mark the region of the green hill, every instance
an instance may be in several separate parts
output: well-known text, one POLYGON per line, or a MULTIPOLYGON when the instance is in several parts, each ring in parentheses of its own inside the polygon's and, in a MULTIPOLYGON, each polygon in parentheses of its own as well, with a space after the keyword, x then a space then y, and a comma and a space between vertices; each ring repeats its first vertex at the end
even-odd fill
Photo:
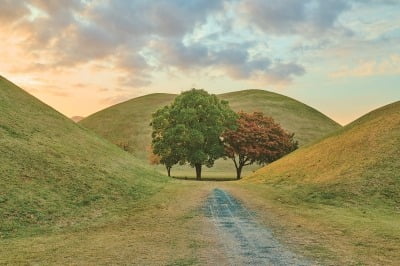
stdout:
POLYGON ((241 187, 247 188, 246 193, 255 198, 260 198, 262 210, 270 216, 272 212, 286 219, 278 220, 284 231, 298 232, 299 245, 307 239, 311 244, 308 248, 311 254, 317 255, 327 265, 398 265, 400 260, 400 211, 400 101, 371 112, 340 130, 314 144, 304 147, 257 171, 240 182, 241 187))
POLYGON ((282 127, 291 132, 294 132, 296 138, 301 146, 309 144, 341 128, 341 126, 331 119, 313 108, 289 97, 276 93, 260 90, 246 90, 242 91, 229 93, 219 95, 219 97, 228 101, 229 101, 231 107, 236 111, 242 110, 248 112, 260 111, 267 115, 272 117, 282 125, 282 127))
POLYGON ((145 160, 147 155, 146 149, 151 145, 151 129, 150 124, 153 111, 154 112, 158 109, 172 102, 177 95, 171 94, 158 93, 140 97, 118 104, 96 113, 80 121, 79 124, 92 130, 107 139, 113 143, 125 148, 127 150, 137 156, 137 158, 145 160))
POLYGON ((293 193, 293 197, 308 201, 332 204, 352 203, 391 206, 399 206, 400 200, 400 102, 396 102, 369 113, 330 136, 315 144, 301 149, 268 166, 261 169, 247 179, 248 182, 265 183, 288 189, 293 193))
MULTIPOLYGON (((82 125, 90 129, 114 143, 124 148, 142 160, 146 160, 148 154, 147 150, 151 143, 151 128, 149 124, 151 120, 151 115, 159 108, 172 102, 176 95, 170 94, 150 94, 118 104, 96 113, 78 122, 82 125)), ((247 90, 237 92, 222 94, 218 96, 222 99, 228 100, 232 108, 237 111, 242 110, 248 112, 261 111, 277 120, 286 129, 295 133, 298 140, 301 146, 311 143, 336 130, 342 128, 337 123, 314 109, 302 103, 288 97, 278 94, 261 90, 247 90)), ((213 169, 204 169, 207 176, 207 171, 213 175, 226 175, 225 172, 231 172, 233 177, 234 171, 231 161, 218 160, 213 169)), ((181 171, 182 175, 187 175, 187 171, 181 171)), ((173 174, 177 172, 173 170, 173 174)))
POLYGON ((72 226, 82 226, 99 222, 136 205, 140 200, 157 191, 162 187, 166 179, 155 172, 138 166, 140 163, 129 154, 65 117, 0 76, 0 234, 0 238, 23 235, 29 235, 50 230, 60 230, 72 226))

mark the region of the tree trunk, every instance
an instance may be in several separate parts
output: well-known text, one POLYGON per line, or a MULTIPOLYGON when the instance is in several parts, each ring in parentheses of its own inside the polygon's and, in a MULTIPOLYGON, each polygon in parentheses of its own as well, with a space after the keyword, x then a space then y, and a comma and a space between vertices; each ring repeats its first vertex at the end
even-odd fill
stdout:
POLYGON ((171 168, 173 167, 166 167, 168 175, 169 178, 171 175, 171 168))
POLYGON ((196 178, 197 180, 201 180, 201 175, 202 165, 200 164, 195 164, 196 174, 196 178))
POLYGON ((240 180, 241 178, 241 174, 243 166, 244 165, 238 165, 240 166, 236 167, 237 176, 237 180, 240 180))

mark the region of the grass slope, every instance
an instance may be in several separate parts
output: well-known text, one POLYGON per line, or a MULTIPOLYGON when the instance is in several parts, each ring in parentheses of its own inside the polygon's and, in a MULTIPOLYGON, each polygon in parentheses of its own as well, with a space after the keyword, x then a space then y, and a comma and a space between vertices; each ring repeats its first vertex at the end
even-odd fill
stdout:
POLYGON ((0 238, 29 235, 47 231, 53 231, 100 222, 135 206, 135 204, 161 188, 166 180, 154 171, 139 167, 139 163, 129 154, 65 117, 0 76, 0 234, 0 238))
POLYGON ((295 136, 301 146, 309 144, 327 135, 328 134, 341 128, 336 122, 313 108, 289 97, 276 93, 260 90, 246 90, 242 91, 234 92, 219 95, 220 98, 229 101, 231 107, 236 111, 242 110, 246 112, 262 111, 266 115, 273 117, 277 121, 287 130, 295 133, 295 136))
MULTIPOLYGON (((96 113, 78 122, 82 125, 94 131, 105 138, 118 145, 123 146, 130 152, 139 158, 145 160, 147 156, 147 150, 151 143, 151 128, 149 124, 151 120, 151 115, 159 108, 172 102, 176 95, 172 94, 151 94, 121 103, 96 113)), ((247 90, 237 92, 222 94, 218 96, 222 99, 228 100, 232 108, 237 111, 243 110, 247 112, 260 111, 275 118, 285 129, 296 133, 296 137, 299 141, 301 145, 305 145, 323 137, 327 134, 341 128, 341 126, 316 110, 304 104, 285 96, 278 94, 261 90, 247 90)), ((211 171, 211 176, 226 176, 227 172, 234 176, 234 169, 231 161, 227 161, 219 160, 213 169, 206 170, 205 174, 211 171)), ((186 171, 182 171, 182 175, 192 174, 192 170, 186 171)), ((172 172, 175 176, 176 172, 174 168, 172 172)), ((182 170, 182 166, 177 168, 182 170)))
POLYGON ((270 165, 257 171, 253 176, 249 177, 247 181, 262 182, 285 185, 289 184, 308 189, 303 196, 308 200, 318 200, 332 202, 345 200, 351 202, 355 199, 363 198, 364 202, 378 203, 382 201, 395 205, 400 203, 400 101, 381 108, 366 115, 321 141, 313 145, 301 149, 270 165))
POLYGON ((400 122, 400 101, 371 112, 335 133, 315 144, 302 148, 262 169, 240 182, 240 188, 244 190, 243 195, 259 200, 259 211, 270 217, 274 214, 285 219, 277 219, 276 226, 296 244, 304 246, 307 254, 311 255, 328 265, 399 265, 400 261, 400 122))
POLYGON ((152 114, 158 109, 172 102, 177 95, 171 94, 158 93, 140 97, 118 104, 96 113, 80 121, 79 124, 92 130, 115 144, 121 146, 125 145, 127 150, 137 156, 137 158, 141 158, 145 161, 147 154, 146 150, 151 144, 151 129, 150 125, 152 114))

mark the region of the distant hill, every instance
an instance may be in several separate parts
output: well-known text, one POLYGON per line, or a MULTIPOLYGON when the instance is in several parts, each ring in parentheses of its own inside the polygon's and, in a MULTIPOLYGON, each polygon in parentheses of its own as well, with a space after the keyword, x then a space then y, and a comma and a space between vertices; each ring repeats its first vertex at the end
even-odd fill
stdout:
POLYGON ((238 111, 242 110, 248 112, 260 111, 267 115, 272 117, 282 125, 282 127, 291 132, 294 132, 296 138, 299 142, 300 146, 303 146, 313 142, 341 128, 339 124, 315 109, 289 97, 279 94, 262 90, 246 90, 242 91, 234 92, 219 95, 220 98, 229 101, 230 105, 234 110, 238 111))
POLYGON ((73 122, 78 122, 85 118, 86 117, 78 116, 74 116, 70 118, 72 119, 71 120, 75 121, 73 122))
POLYGON ((139 162, 126 152, 70 120, 0 76, 0 238, 22 235, 28 235, 48 230, 60 230, 71 225, 77 226, 106 219, 115 212, 121 212, 136 204, 147 196, 159 190, 168 179, 151 170, 141 167, 139 162))
MULTIPOLYGON (((92 130, 105 138, 129 151, 140 159, 146 161, 148 148, 151 144, 151 127, 149 126, 152 114, 158 109, 172 102, 177 95, 158 93, 139 97, 110 107, 94 114, 80 121, 80 124, 92 130)), ((278 94, 261 90, 246 90, 237 92, 229 93, 218 95, 221 99, 228 100, 232 108, 237 111, 242 110, 248 112, 261 111, 277 120, 286 129, 295 133, 300 145, 303 146, 321 138, 330 133, 341 128, 341 126, 332 120, 316 110, 302 103, 288 97, 278 94)), ((211 171, 223 173, 227 171, 233 171, 231 161, 225 161, 219 160, 211 171)), ((258 168, 253 166, 251 169, 258 168)))
POLYGON ((278 187, 287 188, 293 192, 293 196, 308 201, 320 201, 332 204, 336 203, 351 202, 377 204, 383 203, 387 206, 399 206, 400 202, 400 102, 396 102, 369 113, 328 137, 313 145, 301 149, 259 170, 253 175, 247 178, 246 182, 271 184, 278 187))
POLYGON ((140 159, 146 159, 146 149, 151 143, 151 129, 150 125, 152 114, 158 109, 172 102, 177 95, 169 94, 157 93, 136 98, 113 106, 87 117, 78 123, 88 128, 112 142, 120 146, 126 146, 128 151, 134 154, 140 159))

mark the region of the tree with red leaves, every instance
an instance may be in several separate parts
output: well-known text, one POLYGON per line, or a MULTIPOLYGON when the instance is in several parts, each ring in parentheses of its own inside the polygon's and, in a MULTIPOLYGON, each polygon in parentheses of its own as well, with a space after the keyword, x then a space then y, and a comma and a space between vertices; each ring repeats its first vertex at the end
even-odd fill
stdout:
POLYGON ((241 179, 241 174, 243 167, 254 163, 263 164, 271 163, 298 148, 298 142, 294 140, 294 134, 286 131, 270 117, 266 117, 260 112, 254 112, 252 115, 244 112, 238 112, 239 117, 237 121, 237 128, 234 130, 226 130, 222 135, 222 139, 224 143, 226 156, 232 159, 236 168, 237 174, 237 179, 241 179))

